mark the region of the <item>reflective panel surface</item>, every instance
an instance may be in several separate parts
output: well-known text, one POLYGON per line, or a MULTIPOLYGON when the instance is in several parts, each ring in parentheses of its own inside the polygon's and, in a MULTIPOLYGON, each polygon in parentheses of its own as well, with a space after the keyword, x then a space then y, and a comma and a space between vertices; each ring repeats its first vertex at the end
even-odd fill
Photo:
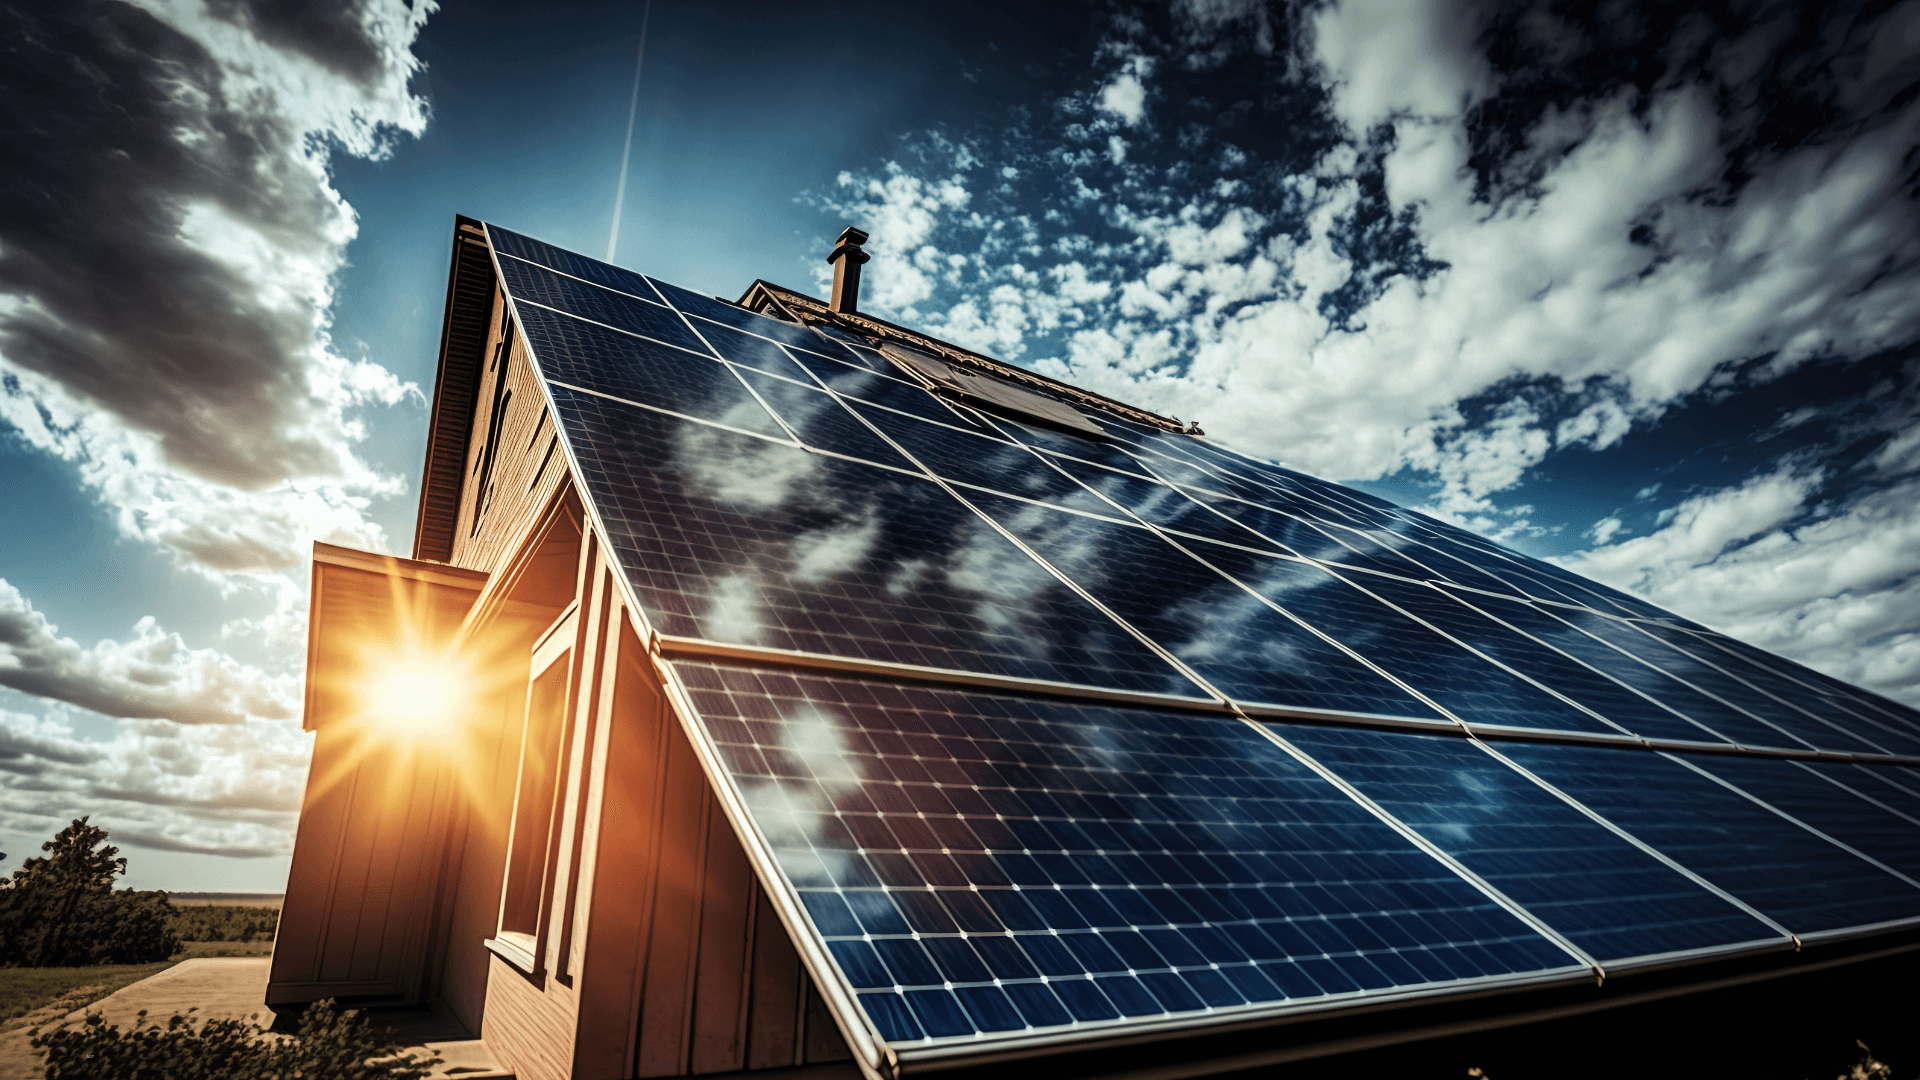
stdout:
POLYGON ((1199 696, 1201 691, 1169 664, 932 481, 553 386, 558 423, 574 444, 588 496, 599 510, 612 546, 646 616, 664 633, 716 641, 1126 690, 1199 696))
POLYGON ((1571 958, 1247 725, 1236 720, 909 687, 682 661, 674 664, 727 771, 847 982, 888 1041, 903 1043, 1214 1011, 1567 968, 1571 958))
MULTIPOLYGON (((1646 843, 1800 935, 1920 916, 1920 890, 1747 797, 1682 763, 1676 756, 1626 749, 1514 743, 1500 745, 1500 752, 1646 843)), ((1719 761, 1702 756, 1698 764, 1708 769, 1719 761)))
POLYGON ((1447 736, 1275 724, 1276 730, 1603 963, 1657 954, 1701 950, 1782 936, 1775 930, 1580 812, 1467 739, 1447 736))

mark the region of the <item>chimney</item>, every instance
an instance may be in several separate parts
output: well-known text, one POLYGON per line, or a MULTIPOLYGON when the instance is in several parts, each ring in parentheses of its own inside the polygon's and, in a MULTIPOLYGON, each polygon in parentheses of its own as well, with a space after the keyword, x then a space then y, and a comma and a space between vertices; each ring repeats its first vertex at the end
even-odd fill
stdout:
POLYGON ((860 283, 861 266, 871 258, 861 248, 868 239, 868 233, 848 226, 840 235, 827 261, 835 267, 830 304, 831 310, 841 313, 853 313, 857 311, 860 283))

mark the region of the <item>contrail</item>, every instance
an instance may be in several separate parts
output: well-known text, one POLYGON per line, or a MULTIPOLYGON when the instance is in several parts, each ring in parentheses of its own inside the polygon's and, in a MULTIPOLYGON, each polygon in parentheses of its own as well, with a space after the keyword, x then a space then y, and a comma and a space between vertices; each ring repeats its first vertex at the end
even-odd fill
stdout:
POLYGON ((610 263, 614 261, 620 227, 637 104, 638 94, 646 44, 648 25, 650 21, 651 0, 647 0, 643 13, 643 21, 638 49, 620 170, 605 260, 610 263))

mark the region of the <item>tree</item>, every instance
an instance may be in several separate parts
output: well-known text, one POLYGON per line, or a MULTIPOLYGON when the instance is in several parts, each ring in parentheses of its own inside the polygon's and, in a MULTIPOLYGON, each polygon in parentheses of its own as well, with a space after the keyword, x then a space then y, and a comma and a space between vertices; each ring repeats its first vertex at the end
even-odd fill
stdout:
POLYGON ((107 963, 143 963, 166 959, 179 949, 179 940, 170 927, 171 903, 163 892, 114 891, 113 882, 127 871, 127 860, 106 842, 109 833, 81 816, 41 847, 48 855, 27 860, 0 888, 0 964, 15 966, 77 966, 107 963))
POLYGON ((126 873, 128 860, 118 856, 118 848, 110 845, 94 850, 109 838, 105 829, 90 824, 88 815, 75 820, 52 839, 40 845, 47 857, 29 859, 12 875, 15 887, 48 885, 71 886, 83 891, 110 892, 116 878, 126 873))

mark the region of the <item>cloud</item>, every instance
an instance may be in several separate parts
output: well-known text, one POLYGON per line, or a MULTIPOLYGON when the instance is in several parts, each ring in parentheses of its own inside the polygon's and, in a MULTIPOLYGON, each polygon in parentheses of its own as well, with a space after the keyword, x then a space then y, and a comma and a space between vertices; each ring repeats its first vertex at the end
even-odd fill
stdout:
POLYGON ((1653 533, 1608 544, 1610 533, 1597 534, 1595 547, 1559 560, 1571 570, 1628 590, 1707 625, 1866 688, 1920 707, 1920 478, 1909 476, 1831 509, 1821 505, 1819 475, 1783 469, 1686 500, 1673 509, 1667 524, 1653 533))
POLYGON ((241 726, 186 727, 166 721, 124 721, 106 741, 79 736, 70 713, 56 706, 37 716, 0 708, 0 829, 29 841, 44 839, 73 818, 87 813, 112 833, 115 842, 168 851, 214 854, 237 858, 284 857, 290 850, 293 825, 305 783, 311 739, 292 725, 256 719, 241 726))
MULTIPOLYGON (((1136 54, 1128 59, 1110 81, 1101 87, 1095 100, 1097 109, 1115 117, 1128 126, 1136 126, 1146 118, 1147 90, 1145 80, 1151 73, 1153 65, 1151 58, 1136 54)), ((1124 149, 1115 155, 1116 163, 1124 159, 1124 149)))
MULTIPOLYGON (((329 335, 334 284, 358 221, 329 179, 333 154, 377 159, 427 125, 427 103, 408 88, 422 66, 411 50, 433 0, 361 0, 319 5, 270 0, 77 0, 69 4, 0 6, 0 88, 17 103, 0 154, 0 431, 66 464, 108 510, 122 535, 163 550, 226 596, 242 590, 271 601, 268 614, 227 624, 291 668, 305 629, 304 550, 316 539, 381 550, 387 542, 368 510, 406 485, 360 458, 368 412, 421 397, 379 364, 343 354, 329 335)), ((47 700, 46 714, 0 713, 0 826, 37 836, 90 811, 124 840, 164 850, 255 857, 286 853, 310 744, 296 726, 298 675, 254 668, 141 619, 127 638, 85 647, 65 636, 11 584, 0 580, 0 685, 47 700)))
POLYGON ((331 153, 380 157, 394 138, 424 130, 426 104, 405 89, 419 65, 409 47, 433 5, 380 0, 316 7, 269 2, 157 3, 149 7, 86 0, 50 8, 10 7, 0 14, 0 31, 11 44, 1 77, 14 100, 33 102, 9 128, 0 186, 0 413, 29 444, 73 463, 131 536, 154 542, 211 576, 272 574, 293 565, 297 542, 320 535, 380 542, 364 515, 368 497, 395 493, 400 483, 373 471, 352 449, 364 433, 355 410, 398 402, 413 392, 377 364, 337 354, 327 333, 333 278, 356 231, 355 215, 327 180, 331 153))
POLYGON ((66 637, 11 584, 0 578, 0 685, 114 717, 169 720, 184 724, 243 724, 250 719, 289 720, 297 714, 298 680, 289 676, 276 676, 238 662, 212 649, 189 649, 178 635, 165 632, 152 617, 141 619, 127 642, 101 641, 89 649, 66 637))
POLYGON ((1476 40, 1481 28, 1481 10, 1475 5, 1441 2, 1406 4, 1388 0, 1348 0, 1319 11, 1313 22, 1313 39, 1332 86, 1332 112, 1350 128, 1360 133, 1400 116, 1452 118, 1491 95, 1494 78, 1476 40))
MULTIPOLYGON (((1399 5, 1358 0, 1315 8, 1197 0, 1175 4, 1166 41, 1139 20, 1117 16, 1082 85, 1060 96, 1051 124, 1026 120, 961 145, 940 134, 880 169, 843 173, 838 206, 911 207, 912 259, 878 258, 868 277, 908 281, 899 294, 875 293, 874 310, 1118 398, 1191 419, 1233 446, 1337 480, 1393 479, 1431 492, 1428 510, 1500 537, 1542 529, 1507 494, 1573 454, 1608 451, 1680 409, 1734 400, 1809 364, 1859 364, 1920 340, 1920 209, 1910 155, 1920 139, 1920 101, 1909 92, 1920 65, 1920 8, 1849 5, 1728 15, 1661 5, 1586 12, 1500 4, 1399 5), (1292 52, 1249 46, 1255 26, 1288 33, 1292 52), (969 193, 963 206, 926 197, 935 182, 969 193)), ((1694 495, 1650 536, 1616 522, 1574 523, 1596 545, 1580 565, 1694 617, 1901 694, 1917 647, 1894 612, 1920 562, 1905 546, 1892 472, 1920 458, 1910 416, 1879 445, 1873 498, 1862 498, 1824 457, 1845 454, 1842 436, 1725 490, 1694 495)))

